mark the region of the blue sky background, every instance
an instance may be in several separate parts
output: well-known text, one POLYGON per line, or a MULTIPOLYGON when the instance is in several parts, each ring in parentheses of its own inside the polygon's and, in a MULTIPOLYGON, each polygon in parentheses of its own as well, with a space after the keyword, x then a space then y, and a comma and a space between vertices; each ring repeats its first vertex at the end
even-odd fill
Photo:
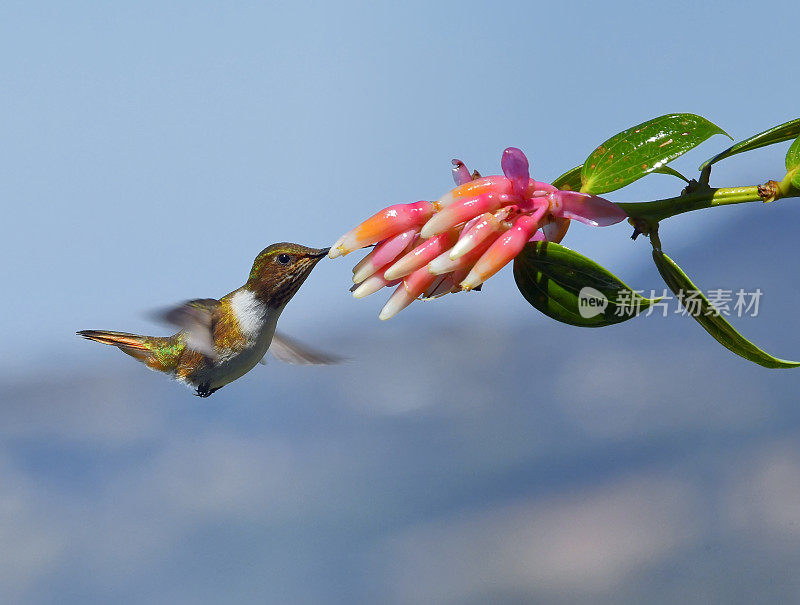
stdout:
MULTIPOLYGON (((796 599, 800 508, 800 420, 795 407, 800 375, 763 370, 733 357, 685 317, 640 319, 608 330, 582 331, 541 318, 518 294, 507 270, 482 292, 413 306, 387 324, 376 320, 386 294, 355 302, 348 293, 351 259, 322 262, 282 318, 283 331, 345 354, 352 361, 339 368, 259 368, 204 402, 112 350, 80 341, 73 331, 90 327, 157 333, 146 312, 187 298, 219 296, 243 284, 254 256, 269 243, 286 240, 322 247, 385 204, 435 198, 451 187, 450 158, 458 157, 487 175, 498 171, 500 152, 511 144, 527 151, 535 176, 546 181, 581 162, 604 138, 653 116, 678 111, 701 113, 739 139, 799 115, 793 5, 787 2, 625 3, 386 4, 64 3, 4 2, 0 8, 0 173, 3 337, 0 341, 0 535, 7 545, 0 570, 3 601, 215 602, 224 597, 256 602, 586 602, 796 599)), ((762 315, 736 325, 778 357, 800 357, 794 308, 799 292, 791 269, 798 212, 791 200, 768 206, 748 205, 673 219, 661 228, 666 248, 704 288, 762 288, 762 315)), ((645 241, 630 242, 626 225, 596 231, 576 224, 564 243, 597 259, 637 288, 661 288, 645 241)), ((782 176, 784 145, 720 163, 712 184, 753 184, 782 176)), ((609 197, 630 202, 678 193, 678 182, 657 174, 609 197)), ((673 165, 688 172, 728 143, 717 136, 673 165)))

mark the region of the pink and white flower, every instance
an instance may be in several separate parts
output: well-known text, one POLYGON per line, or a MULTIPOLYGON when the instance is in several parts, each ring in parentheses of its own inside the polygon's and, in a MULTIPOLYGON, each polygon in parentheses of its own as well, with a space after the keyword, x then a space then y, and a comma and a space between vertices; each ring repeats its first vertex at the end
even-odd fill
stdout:
POLYGON ((344 235, 332 247, 328 256, 335 258, 374 244, 374 249, 353 268, 353 295, 359 299, 384 287, 396 285, 396 289, 380 313, 380 319, 389 319, 418 298, 430 298, 453 292, 475 289, 515 258, 529 241, 560 242, 566 234, 570 221, 575 220, 594 226, 614 225, 628 217, 617 204, 600 197, 572 191, 559 190, 552 185, 530 178, 528 160, 521 150, 511 147, 503 152, 501 163, 503 174, 484 177, 473 176, 462 162, 453 159, 453 176, 456 187, 437 200, 392 205, 372 216, 344 235))

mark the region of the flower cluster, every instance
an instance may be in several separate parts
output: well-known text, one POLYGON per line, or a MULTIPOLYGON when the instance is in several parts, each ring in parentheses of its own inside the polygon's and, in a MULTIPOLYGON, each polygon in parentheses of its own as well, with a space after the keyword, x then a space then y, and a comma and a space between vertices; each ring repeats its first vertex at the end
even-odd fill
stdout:
POLYGON ((378 316, 383 320, 389 319, 418 298, 433 298, 452 292, 475 289, 518 255, 528 241, 561 242, 572 219, 594 226, 608 226, 619 222, 628 217, 619 206, 602 198, 573 191, 560 190, 550 184, 530 179, 528 159, 518 148, 507 148, 503 153, 501 163, 503 174, 484 177, 471 173, 461 161, 453 160, 453 177, 457 186, 438 200, 388 206, 342 236, 328 252, 331 259, 374 244, 373 250, 353 268, 353 296, 360 299, 386 286, 398 286, 378 316))

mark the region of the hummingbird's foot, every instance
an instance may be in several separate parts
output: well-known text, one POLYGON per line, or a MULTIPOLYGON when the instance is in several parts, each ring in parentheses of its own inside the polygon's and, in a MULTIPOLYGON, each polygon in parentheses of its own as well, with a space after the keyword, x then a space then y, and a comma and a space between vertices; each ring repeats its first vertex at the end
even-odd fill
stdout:
POLYGON ((206 382, 199 385, 196 390, 196 395, 202 398, 206 398, 221 388, 222 387, 210 388, 210 383, 206 382))

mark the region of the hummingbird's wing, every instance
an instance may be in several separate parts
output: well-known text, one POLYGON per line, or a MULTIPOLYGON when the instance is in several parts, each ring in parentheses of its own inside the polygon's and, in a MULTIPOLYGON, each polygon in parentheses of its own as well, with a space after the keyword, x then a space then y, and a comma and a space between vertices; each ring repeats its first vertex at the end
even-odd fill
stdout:
POLYGON ((185 332, 186 346, 204 355, 215 362, 218 356, 214 344, 214 326, 216 322, 218 309, 222 303, 215 299, 194 299, 173 308, 165 310, 158 315, 161 320, 178 327, 185 332))
MULTIPOLYGON (((282 334, 276 332, 273 337, 268 353, 272 355, 277 359, 286 363, 306 365, 327 365, 341 362, 343 358, 330 354, 315 350, 301 343, 282 334)), ((266 357, 259 363, 266 364, 266 357)))

